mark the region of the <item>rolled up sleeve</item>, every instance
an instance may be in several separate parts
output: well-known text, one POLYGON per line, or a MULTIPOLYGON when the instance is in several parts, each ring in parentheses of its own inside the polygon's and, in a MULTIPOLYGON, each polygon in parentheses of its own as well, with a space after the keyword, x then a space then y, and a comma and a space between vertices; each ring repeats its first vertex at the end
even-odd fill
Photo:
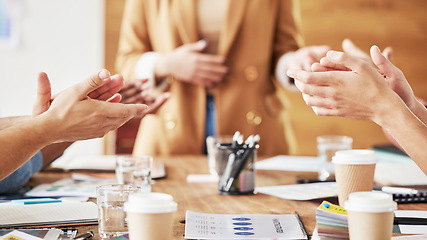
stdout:
POLYGON ((43 157, 41 153, 42 152, 38 152, 29 160, 23 165, 7 177, 0 181, 0 194, 7 193, 15 192, 20 188, 26 183, 27 183, 31 176, 37 172, 41 170, 43 162, 43 157))

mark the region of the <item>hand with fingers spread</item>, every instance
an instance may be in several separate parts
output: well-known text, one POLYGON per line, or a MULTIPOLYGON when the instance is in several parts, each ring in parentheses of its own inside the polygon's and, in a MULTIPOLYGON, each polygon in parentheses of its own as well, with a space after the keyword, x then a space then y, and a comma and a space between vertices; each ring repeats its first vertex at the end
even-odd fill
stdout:
MULTIPOLYGON (((122 97, 118 94, 119 90, 123 87, 124 83, 122 75, 115 75, 105 80, 103 85, 89 93, 88 96, 93 99, 101 100, 111 102, 120 102, 122 97)), ((37 94, 36 101, 33 106, 33 116, 39 115, 48 110, 51 104, 55 97, 56 96, 52 97, 51 90, 50 82, 48 77, 46 73, 40 72, 38 77, 38 81, 37 94)))
POLYGON ((212 87, 223 80, 225 76, 228 72, 228 68, 225 64, 225 60, 223 56, 201 53, 206 48, 207 44, 203 39, 195 43, 186 44, 175 49, 172 53, 162 56, 157 62, 155 67, 156 77, 161 78, 171 74, 179 80, 185 82, 204 86, 208 87, 212 87))
POLYGON ((39 151, 48 147, 54 147, 48 151, 57 153, 59 149, 53 149, 55 146, 63 150, 65 146, 60 146, 52 143, 66 142, 101 137, 110 131, 116 129, 132 118, 141 118, 146 113, 148 106, 141 104, 120 104, 121 96, 116 92, 123 86, 123 79, 119 76, 111 76, 107 70, 101 70, 100 72, 52 97, 51 92, 50 81, 45 73, 40 73, 38 79, 37 99, 33 109, 34 116, 25 120, 12 125, 0 131, 0 154, 5 161, 0 161, 0 181, 20 167, 39 151))
MULTIPOLYGON (((148 107, 142 104, 126 104, 116 103, 120 96, 113 92, 104 90, 109 89, 120 89, 112 87, 118 85, 112 81, 107 70, 103 70, 87 79, 60 93, 55 97, 47 111, 46 111, 39 116, 43 118, 50 124, 47 124, 51 129, 53 141, 57 142, 66 141, 71 141, 101 137, 110 131, 119 127, 129 120, 135 117, 139 118, 143 117, 148 107), (91 95, 100 99, 93 99, 89 97, 91 95), (114 83, 110 86, 105 85, 110 83, 114 83), (110 100, 111 102, 103 100, 110 100)), ((41 85, 46 86, 49 81, 46 77, 42 77, 41 85)), ((42 95, 47 99, 46 94, 42 95)), ((123 81, 118 78, 120 83, 123 81)))

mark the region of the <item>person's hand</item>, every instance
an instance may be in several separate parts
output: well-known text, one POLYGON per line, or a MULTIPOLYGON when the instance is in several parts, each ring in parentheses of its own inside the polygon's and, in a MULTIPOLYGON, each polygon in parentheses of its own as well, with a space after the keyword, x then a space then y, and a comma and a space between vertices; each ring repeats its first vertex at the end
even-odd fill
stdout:
POLYGON ((169 54, 162 56, 157 62, 155 67, 156 77, 161 76, 172 75, 181 81, 189 83, 196 84, 208 87, 211 87, 222 81, 228 72, 228 68, 224 65, 225 61, 224 57, 217 55, 207 54, 201 53, 207 46, 206 41, 202 40, 195 43, 187 44, 179 47, 169 54))
POLYGON ((148 84, 148 79, 138 79, 140 80, 135 80, 125 83, 124 87, 119 92, 122 97, 121 103, 129 104, 130 103, 140 103, 145 104, 149 106, 147 113, 155 113, 163 104, 165 102, 170 98, 170 93, 166 92, 156 96, 153 96, 150 92, 151 87, 149 83, 148 84))
POLYGON ((389 114, 391 107, 399 101, 403 104, 399 97, 387 86, 387 83, 375 67, 367 61, 341 52, 329 51, 327 55, 328 60, 335 64, 346 67, 350 71, 339 71, 313 72, 297 70, 288 70, 288 76, 294 78, 296 86, 302 93, 305 101, 313 110, 318 116, 336 116, 367 120, 379 121, 384 114, 389 114))
MULTIPOLYGON (((122 75, 114 75, 105 80, 103 85, 89 93, 88 96, 93 99, 96 99, 111 102, 121 102, 121 95, 116 93, 122 88, 124 83, 122 75)), ((50 82, 48 77, 46 73, 42 72, 38 76, 38 80, 37 95, 36 100, 33 106, 33 116, 39 115, 49 109, 51 103, 56 96, 52 97, 51 90, 50 82)))
MULTIPOLYGON (((124 104, 99 100, 90 98, 88 95, 110 81, 110 76, 108 70, 103 70, 96 74, 85 80, 65 90, 57 95, 51 103, 50 108, 39 116, 45 119, 55 142, 83 140, 86 139, 101 137, 110 131, 116 129, 132 118, 142 118, 149 106, 142 104, 124 104)), ((115 98, 116 93, 111 97, 115 98)), ((47 77, 43 79, 48 81, 47 77)))
POLYGON ((123 87, 119 92, 122 97, 121 103, 144 103, 144 96, 148 94, 151 88, 149 84, 148 83, 148 79, 138 79, 130 81, 129 81, 125 83, 123 87))
MULTIPOLYGON (((370 63, 374 66, 375 66, 370 56, 353 43, 350 39, 344 39, 342 43, 342 47, 344 52, 355 57, 357 57, 366 61, 370 63)), ((327 71, 340 70, 346 71, 350 70, 343 66, 337 65, 327 59, 329 58, 322 58, 319 63, 314 63, 311 68, 312 71, 320 72, 321 71, 327 71)), ((391 47, 386 47, 382 53, 390 62, 391 60, 393 51, 391 47)))
POLYGON ((310 70, 313 63, 318 62, 319 62, 321 58, 325 56, 326 54, 330 49, 330 47, 326 46, 307 46, 309 47, 304 47, 297 50, 293 55, 292 60, 288 62, 287 68, 290 69, 296 69, 308 71, 310 70))
POLYGON ((419 103, 415 97, 413 91, 405 77, 402 71, 396 67, 382 54, 377 46, 373 46, 370 50, 372 60, 377 67, 378 67, 379 71, 384 77, 388 85, 392 90, 398 94, 408 107, 409 109, 414 110, 419 103))

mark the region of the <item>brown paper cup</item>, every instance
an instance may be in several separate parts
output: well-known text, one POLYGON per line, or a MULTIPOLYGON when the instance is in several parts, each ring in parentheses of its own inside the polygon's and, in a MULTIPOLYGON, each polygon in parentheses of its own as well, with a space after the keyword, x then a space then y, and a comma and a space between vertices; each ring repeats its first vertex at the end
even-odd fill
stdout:
POLYGON ((394 212, 397 208, 397 203, 393 201, 392 195, 386 193, 369 191, 367 192, 355 192, 350 194, 348 200, 344 203, 344 208, 348 213, 348 224, 350 239, 353 240, 390 240, 392 236, 394 212))
POLYGON ((177 204, 173 201, 173 197, 171 195, 160 193, 138 193, 130 196, 128 201, 124 205, 124 209, 127 214, 127 218, 130 240, 172 240, 173 219, 174 213, 177 209, 177 204))
POLYGON ((173 219, 173 212, 163 213, 139 213, 129 212, 127 216, 129 232, 130 239, 135 240, 168 240, 172 239, 173 219))
POLYGON ((335 170, 336 180, 338 187, 338 195, 339 205, 343 206, 344 202, 348 199, 349 194, 353 192, 368 191, 372 191, 373 187, 375 167, 375 164, 370 164, 356 165, 352 164, 347 165, 343 164, 335 164, 335 170))
POLYGON ((341 150, 336 152, 332 162, 334 163, 335 169, 336 180, 338 187, 338 191, 339 205, 342 206, 347 199, 350 193, 364 191, 372 191, 373 187, 374 174, 375 170, 375 165, 377 161, 373 150, 354 149, 352 150, 341 150))
POLYGON ((390 240, 392 236, 394 212, 364 212, 348 211, 348 217, 349 235, 351 240, 390 240))

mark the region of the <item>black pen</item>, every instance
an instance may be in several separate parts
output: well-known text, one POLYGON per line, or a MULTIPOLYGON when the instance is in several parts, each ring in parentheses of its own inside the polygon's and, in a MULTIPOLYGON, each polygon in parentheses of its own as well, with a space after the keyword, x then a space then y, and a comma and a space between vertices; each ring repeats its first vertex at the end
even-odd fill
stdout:
POLYGON ((407 217, 395 217, 394 220, 394 225, 427 225, 427 219, 425 218, 407 217))
POLYGON ((94 235, 95 234, 91 231, 90 231, 86 233, 78 236, 75 238, 73 239, 76 240, 86 240, 91 239, 94 235))
POLYGON ((243 141, 243 137, 241 136, 239 131, 236 131, 233 137, 233 141, 231 145, 231 152, 228 158, 227 164, 225 169, 221 177, 219 187, 220 190, 223 190, 226 184, 228 179, 229 179, 232 168, 233 165, 236 158, 236 155, 239 147, 242 143, 243 141))

